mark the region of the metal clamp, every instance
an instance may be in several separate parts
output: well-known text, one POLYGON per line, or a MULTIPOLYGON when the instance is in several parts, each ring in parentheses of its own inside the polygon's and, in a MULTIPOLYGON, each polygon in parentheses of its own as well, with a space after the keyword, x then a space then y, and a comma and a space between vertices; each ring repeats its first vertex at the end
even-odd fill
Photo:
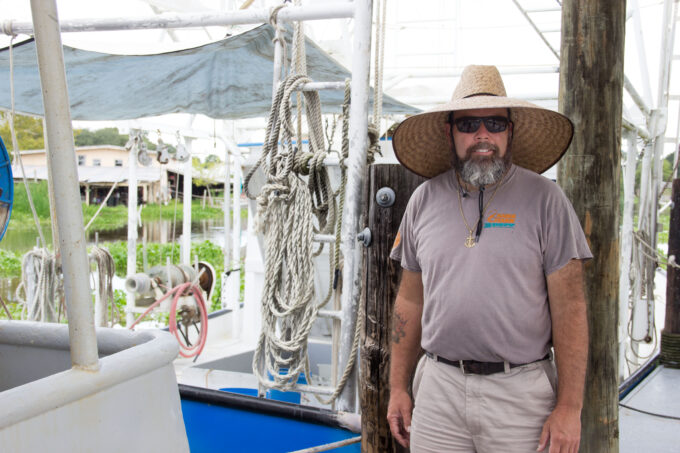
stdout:
POLYGON ((372 241, 372 235, 370 229, 367 227, 357 235, 357 240, 362 242, 365 247, 369 247, 371 245, 372 241))
POLYGON ((376 201, 378 205, 385 208, 393 205, 395 201, 396 197, 395 192, 389 187, 382 187, 377 191, 376 196, 376 201))

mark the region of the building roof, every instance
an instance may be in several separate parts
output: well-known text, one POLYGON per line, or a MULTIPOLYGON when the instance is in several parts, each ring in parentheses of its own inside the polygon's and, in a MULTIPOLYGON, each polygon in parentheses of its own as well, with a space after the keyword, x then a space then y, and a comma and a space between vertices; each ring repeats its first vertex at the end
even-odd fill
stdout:
MULTIPOLYGON (((129 176, 129 167, 103 167, 77 166, 79 183, 84 184, 109 184, 117 182, 126 184, 129 176)), ((136 171, 138 183, 148 183, 160 181, 161 176, 159 168, 143 167, 137 167, 136 171)), ((27 179, 47 180, 47 167, 43 166, 25 166, 24 167, 27 179)), ((15 180, 22 179, 22 172, 20 166, 12 166, 12 172, 15 180)))
MULTIPOLYGON (((75 146, 75 152, 84 151, 98 151, 102 150, 113 151, 127 151, 125 147, 118 146, 114 145, 94 145, 90 146, 75 146)), ((45 153, 45 149, 35 149, 33 150, 21 150, 20 153, 22 155, 37 155, 45 153)), ((155 153, 155 150, 149 150, 149 152, 155 153)))

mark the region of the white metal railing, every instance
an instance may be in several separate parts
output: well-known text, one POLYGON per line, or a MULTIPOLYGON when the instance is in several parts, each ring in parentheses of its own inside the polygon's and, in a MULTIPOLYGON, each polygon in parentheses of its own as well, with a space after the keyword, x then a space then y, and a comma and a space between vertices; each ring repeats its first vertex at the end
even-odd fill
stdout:
MULTIPOLYGON (((269 23, 272 9, 249 9, 240 11, 224 12, 211 12, 192 14, 163 13, 155 16, 127 18, 126 17, 101 19, 96 18, 67 20, 60 22, 60 31, 65 32, 122 31, 148 29, 172 29, 269 23)), ((287 6, 278 12, 276 19, 280 22, 303 21, 354 17, 354 2, 338 2, 332 3, 315 4, 304 6, 287 6)), ((7 20, 0 23, 0 32, 8 35, 21 34, 34 34, 34 28, 32 23, 28 22, 7 20)))

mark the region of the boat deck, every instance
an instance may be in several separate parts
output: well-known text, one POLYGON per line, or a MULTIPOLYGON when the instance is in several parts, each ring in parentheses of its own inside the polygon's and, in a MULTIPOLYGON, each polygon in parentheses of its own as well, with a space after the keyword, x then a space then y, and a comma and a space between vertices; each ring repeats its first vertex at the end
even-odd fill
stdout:
POLYGON ((677 393, 680 388, 680 369, 671 369, 660 365, 620 401, 619 421, 620 439, 620 453, 665 453, 680 452, 680 398, 677 393))

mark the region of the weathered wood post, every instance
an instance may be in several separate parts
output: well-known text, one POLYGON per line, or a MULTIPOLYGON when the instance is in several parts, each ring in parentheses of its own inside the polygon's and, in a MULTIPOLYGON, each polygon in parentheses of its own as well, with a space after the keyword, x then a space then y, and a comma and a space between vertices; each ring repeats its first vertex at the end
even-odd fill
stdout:
POLYGON ((617 332, 619 243, 618 239, 620 159, 624 49, 626 2, 605 0, 564 0, 562 8, 562 32, 559 97, 560 110, 575 123, 575 134, 570 149, 559 165, 558 182, 572 202, 586 233, 594 258, 586 267, 586 289, 590 343, 582 423, 581 452, 605 453, 618 451, 618 351, 617 332))
MULTIPOLYGON (((367 226, 371 232, 372 243, 364 251, 365 272, 363 300, 360 309, 364 310, 364 330, 362 334, 361 353, 361 384, 360 389, 362 416, 362 452, 395 452, 404 450, 391 436, 386 417, 389 394, 389 371, 391 315, 401 273, 399 264, 388 258, 407 203, 413 190, 425 180, 399 165, 379 164, 369 166, 367 201, 364 216, 367 226), (381 206, 375 198, 381 188, 390 188, 394 193, 393 204, 385 203, 380 199, 381 206)), ((389 191, 384 191, 380 194, 389 196, 389 191)))
POLYGON ((673 183, 672 198, 673 203, 670 217, 669 240, 668 248, 669 264, 667 268, 667 282, 665 323, 661 335, 661 362, 667 367, 680 368, 680 268, 676 267, 680 264, 680 179, 675 179, 673 183), (671 255, 674 259, 670 259, 671 255))

